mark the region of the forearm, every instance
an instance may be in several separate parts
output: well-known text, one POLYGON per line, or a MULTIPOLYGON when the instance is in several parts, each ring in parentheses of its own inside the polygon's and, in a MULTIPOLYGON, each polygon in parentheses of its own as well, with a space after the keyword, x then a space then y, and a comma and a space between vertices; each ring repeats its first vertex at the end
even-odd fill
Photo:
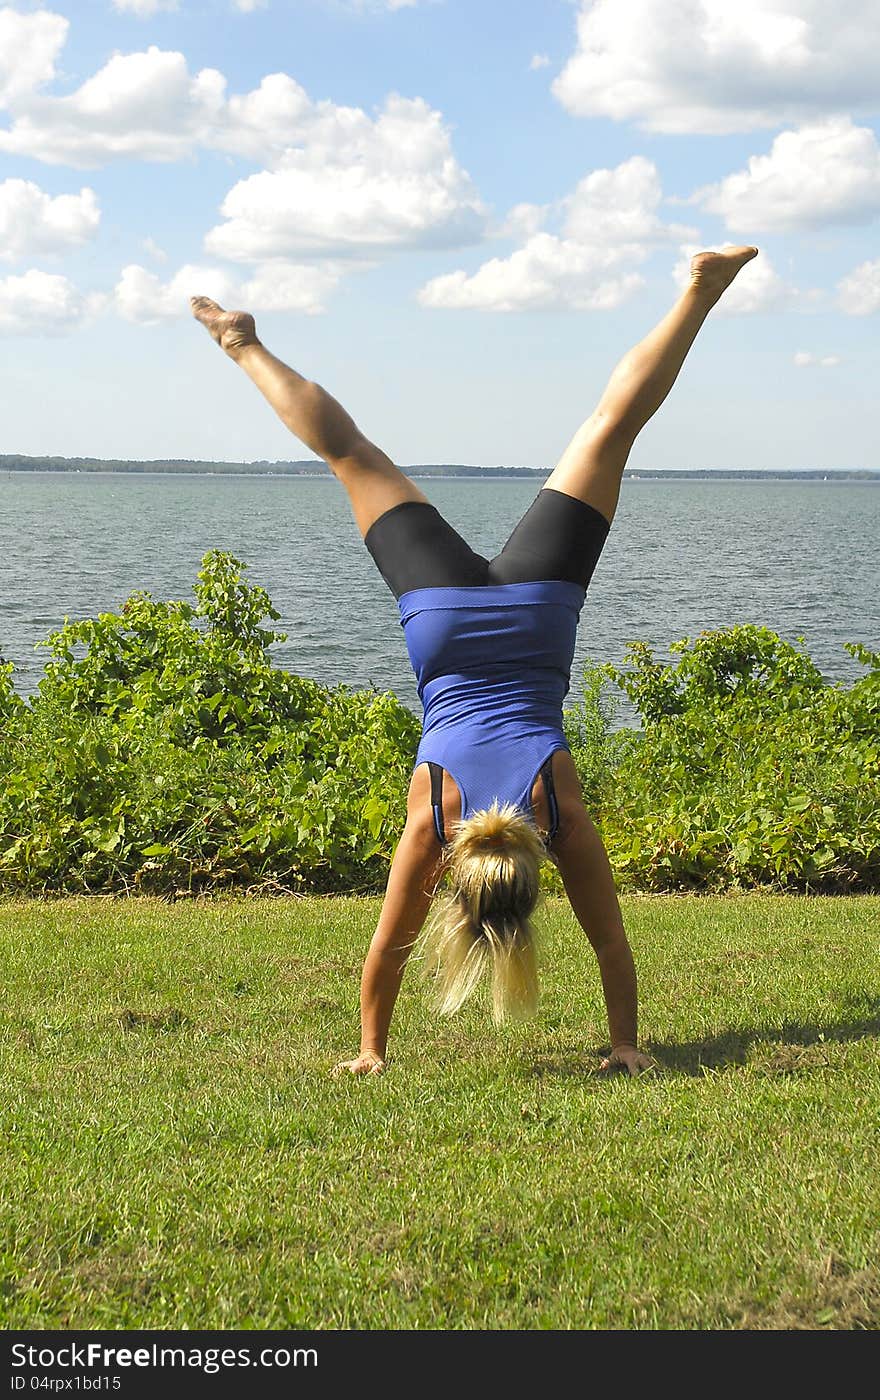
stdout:
POLYGON ((612 1046, 637 1044, 637 980, 631 951, 627 940, 610 864, 598 831, 585 811, 557 845, 557 857, 565 889, 574 913, 589 939, 598 961, 607 1011, 612 1046))
POLYGON ((388 1035, 394 1009, 402 981, 409 950, 386 946, 378 932, 368 952, 362 973, 360 997, 361 1019, 361 1052, 373 1051, 383 1060, 386 1055, 388 1035))
POLYGON ((365 961, 361 982, 361 1050, 374 1052, 384 1059, 391 1020, 407 962, 430 907, 439 867, 440 851, 432 833, 425 834, 407 825, 394 855, 380 918, 365 961))
POLYGON ((637 982, 634 961, 626 936, 621 932, 620 936, 596 949, 607 1012, 611 1044, 613 1049, 625 1045, 636 1047, 638 1043, 637 1036, 637 982))

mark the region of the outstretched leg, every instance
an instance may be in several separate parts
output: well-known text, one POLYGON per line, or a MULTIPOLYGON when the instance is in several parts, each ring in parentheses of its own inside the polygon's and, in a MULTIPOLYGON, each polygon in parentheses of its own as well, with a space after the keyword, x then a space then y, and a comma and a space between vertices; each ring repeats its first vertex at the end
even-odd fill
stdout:
POLYGON ((636 436, 666 398, 707 315, 744 264, 758 253, 755 247, 738 247, 720 253, 702 252, 691 260, 691 283, 660 324, 619 362, 595 411, 580 428, 544 485, 577 498, 599 511, 610 523, 616 510, 623 471, 636 436))
POLYGON ((246 373, 292 433, 327 462, 331 470, 346 488, 359 531, 364 537, 376 519, 386 511, 405 501, 427 502, 427 496, 377 447, 365 437, 341 405, 317 383, 306 379, 270 353, 257 337, 253 316, 241 311, 224 311, 217 303, 205 297, 192 297, 192 312, 222 348, 246 373))

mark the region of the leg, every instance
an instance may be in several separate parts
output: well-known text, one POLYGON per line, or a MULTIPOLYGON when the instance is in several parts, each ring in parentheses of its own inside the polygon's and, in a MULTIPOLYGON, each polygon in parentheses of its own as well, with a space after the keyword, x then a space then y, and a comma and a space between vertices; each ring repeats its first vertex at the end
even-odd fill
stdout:
POLYGON ((320 385, 306 379, 272 355, 256 337, 253 318, 244 312, 226 312, 207 297, 192 297, 193 314, 202 322, 229 356, 243 369, 292 433, 323 459, 348 491, 355 520, 363 537, 381 514, 404 501, 429 502, 423 492, 393 464, 386 454, 365 438, 348 414, 320 385))
POLYGON ((666 398, 707 315, 742 266, 758 253, 754 247, 742 247, 719 253, 700 253, 691 261, 692 282, 667 315, 647 337, 624 357, 614 372, 596 410, 580 428, 544 486, 571 495, 596 509, 611 523, 616 508, 623 471, 636 436, 666 398))

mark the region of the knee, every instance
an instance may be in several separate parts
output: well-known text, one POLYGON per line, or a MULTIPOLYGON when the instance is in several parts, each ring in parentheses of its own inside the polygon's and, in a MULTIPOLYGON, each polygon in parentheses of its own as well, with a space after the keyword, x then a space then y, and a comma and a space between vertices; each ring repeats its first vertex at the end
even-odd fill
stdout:
POLYGON ((597 457, 604 455, 616 462, 622 459, 624 463, 636 435, 636 416, 626 408, 607 405, 600 405, 584 426, 589 435, 592 454, 597 457))
POLYGON ((387 476, 390 463, 385 454, 365 437, 358 429, 354 428, 347 436, 337 434, 325 458, 330 469, 344 485, 349 484, 356 478, 362 478, 364 472, 379 473, 387 476))

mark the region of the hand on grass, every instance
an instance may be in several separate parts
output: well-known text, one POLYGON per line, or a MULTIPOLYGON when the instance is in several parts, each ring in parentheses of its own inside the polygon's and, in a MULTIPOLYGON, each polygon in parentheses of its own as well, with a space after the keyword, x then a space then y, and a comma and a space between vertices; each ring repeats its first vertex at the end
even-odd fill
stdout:
POLYGON ((338 1078, 348 1072, 354 1075, 377 1075, 383 1073, 386 1067, 386 1062, 376 1052, 366 1051, 360 1053, 355 1059, 338 1062, 331 1071, 331 1077, 338 1078))
POLYGON ((610 1072, 624 1070, 631 1076, 636 1076, 644 1072, 657 1069, 657 1064, 651 1057, 639 1051, 635 1046, 622 1045, 612 1049, 610 1055, 603 1058, 600 1064, 600 1072, 610 1072))

